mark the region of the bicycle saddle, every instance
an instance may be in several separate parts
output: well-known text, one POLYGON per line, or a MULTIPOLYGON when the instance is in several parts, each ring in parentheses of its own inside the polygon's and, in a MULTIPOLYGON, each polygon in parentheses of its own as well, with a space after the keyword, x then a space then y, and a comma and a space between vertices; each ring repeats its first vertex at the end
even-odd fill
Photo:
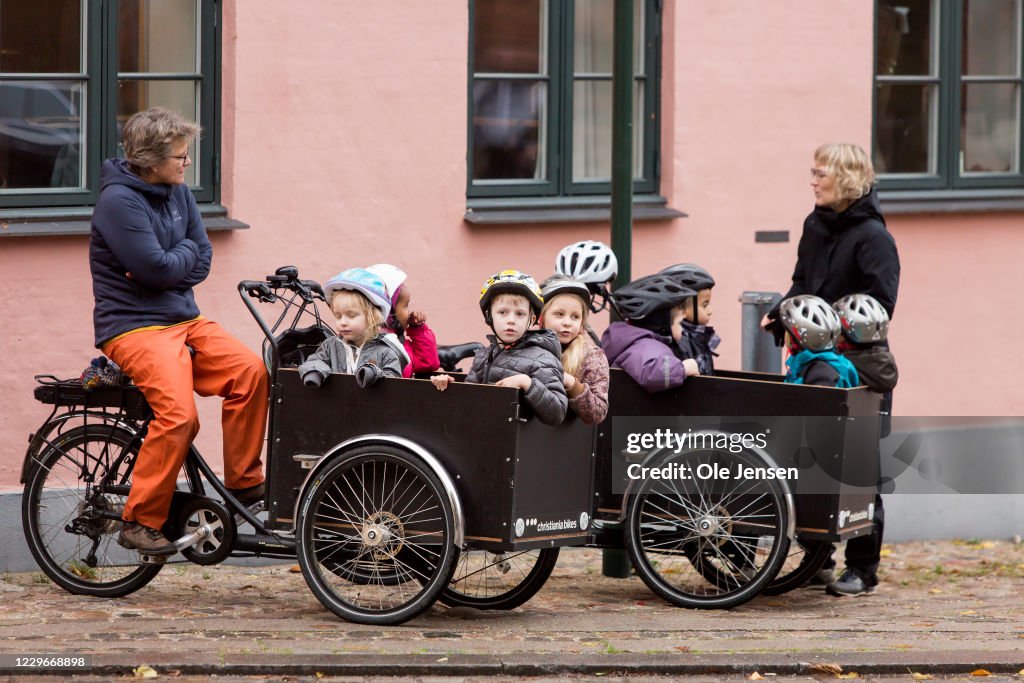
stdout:
POLYGON ((440 367, 447 371, 455 371, 457 363, 466 358, 472 357, 478 350, 483 348, 483 343, 475 342, 445 346, 438 346, 438 355, 440 367))

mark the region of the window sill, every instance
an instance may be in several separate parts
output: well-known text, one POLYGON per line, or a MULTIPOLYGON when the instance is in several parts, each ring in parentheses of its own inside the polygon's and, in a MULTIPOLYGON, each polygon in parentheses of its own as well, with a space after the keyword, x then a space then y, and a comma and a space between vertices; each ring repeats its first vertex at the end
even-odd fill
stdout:
MULTIPOLYGON (((464 220, 468 223, 479 225, 546 223, 559 222, 590 222, 611 220, 610 197, 560 197, 511 199, 507 198, 493 199, 476 198, 468 200, 464 220)), ((670 220, 687 217, 686 213, 667 206, 667 199, 658 195, 635 195, 633 199, 633 220, 638 221, 670 220)))
MULTIPOLYGON (((88 235, 91 228, 92 206, 71 208, 20 209, 10 209, 0 210, 0 237, 9 236, 45 236, 88 235)), ((227 209, 219 204, 200 204, 199 208, 207 230, 211 232, 218 231, 249 229, 249 224, 227 217, 227 209)))
POLYGON ((879 196, 883 213, 887 215, 915 214, 964 213, 999 212, 1024 212, 1024 189, 995 189, 993 190, 945 190, 941 191, 879 190, 879 196))

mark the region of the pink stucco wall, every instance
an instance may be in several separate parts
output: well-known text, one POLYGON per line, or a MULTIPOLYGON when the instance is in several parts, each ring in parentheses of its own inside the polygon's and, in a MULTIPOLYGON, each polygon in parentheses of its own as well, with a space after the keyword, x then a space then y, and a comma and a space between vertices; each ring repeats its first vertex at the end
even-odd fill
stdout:
MULTIPOLYGON (((561 245, 580 238, 609 239, 608 225, 588 224, 476 227, 465 224, 467 3, 404 0, 382 3, 312 1, 289 4, 287 13, 271 0, 229 0, 225 3, 223 103, 223 203, 252 229, 213 237, 215 256, 212 276, 197 292, 202 309, 258 349, 260 335, 234 292, 237 280, 262 276, 281 264, 296 264, 305 276, 323 280, 342 268, 388 260, 410 271, 415 305, 427 311, 442 343, 480 339, 485 331, 475 302, 481 281, 490 273, 510 265, 544 277, 561 245)), ((689 219, 635 225, 633 273, 639 276, 681 259, 701 262, 717 276, 714 322, 723 337, 721 367, 739 365, 739 293, 745 289, 786 290, 803 218, 811 206, 807 175, 814 146, 830 139, 870 145, 872 10, 864 0, 753 3, 742 0, 666 2, 662 102, 663 195, 689 219), (755 230, 790 230, 789 244, 755 244, 755 230)), ((895 407, 902 414, 1014 414, 1024 408, 1019 356, 1007 342, 1024 332, 1012 312, 1024 278, 1013 261, 1024 248, 1018 215, 899 216, 889 220, 903 260, 902 294, 892 336, 903 376, 895 407), (953 323, 971 321, 967 340, 953 339, 953 323)), ((30 398, 34 372, 76 375, 91 356, 91 298, 85 237, 65 238, 0 238, 0 266, 12 288, 1 304, 8 380, 0 399, 0 487, 15 487, 26 435, 45 415, 30 398)), ((200 448, 219 453, 218 402, 202 400, 200 448)))

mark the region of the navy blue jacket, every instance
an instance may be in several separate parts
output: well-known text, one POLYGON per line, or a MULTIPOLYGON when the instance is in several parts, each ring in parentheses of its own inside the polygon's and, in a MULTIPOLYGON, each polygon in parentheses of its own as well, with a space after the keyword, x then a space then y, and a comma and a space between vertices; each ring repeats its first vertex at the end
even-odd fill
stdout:
POLYGON ((100 174, 101 193, 92 217, 89 258, 93 284, 95 345, 99 348, 113 337, 140 327, 172 325, 196 318, 200 313, 191 288, 207 278, 211 267, 212 249, 192 193, 186 185, 148 184, 131 172, 123 159, 109 159, 103 163, 100 174))

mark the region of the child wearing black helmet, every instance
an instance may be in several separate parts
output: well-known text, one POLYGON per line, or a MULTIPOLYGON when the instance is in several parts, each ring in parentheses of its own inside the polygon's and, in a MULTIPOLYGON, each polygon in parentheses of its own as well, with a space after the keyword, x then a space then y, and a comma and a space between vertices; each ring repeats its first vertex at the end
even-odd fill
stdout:
POLYGON ((840 320, 830 305, 819 297, 811 295, 799 295, 782 301, 779 308, 780 320, 785 331, 785 343, 790 355, 786 361, 787 371, 785 382, 790 383, 843 388, 855 387, 860 384, 857 371, 849 360, 835 352, 834 345, 840 334, 840 320))
MULTIPOLYGON (((481 290, 480 305, 485 321, 494 333, 488 336, 491 345, 477 352, 466 381, 522 389, 526 401, 542 423, 554 425, 563 422, 568 406, 568 399, 563 383, 563 370, 560 358, 561 348, 556 335, 549 330, 529 330, 540 314, 543 303, 541 291, 533 278, 517 270, 505 270, 490 277, 481 290)), ((451 375, 439 374, 430 379, 439 390, 444 391, 452 380, 451 375)))
POLYGON ((649 392, 661 391, 682 385, 687 376, 700 374, 699 364, 693 357, 684 357, 678 343, 682 335, 681 322, 685 303, 698 293, 662 273, 638 279, 622 287, 613 294, 618 311, 627 322, 613 322, 603 334, 601 343, 611 366, 623 369, 638 384, 649 392))
MULTIPOLYGON (((677 342, 683 358, 693 358, 697 363, 701 375, 714 375, 714 358, 718 355, 715 351, 721 340, 709 323, 712 315, 711 300, 715 281, 706 270, 696 264, 682 263, 663 269, 659 274, 669 277, 680 285, 696 292, 683 307, 681 318, 681 335, 677 342)), ((673 328, 678 324, 673 320, 673 328)))

